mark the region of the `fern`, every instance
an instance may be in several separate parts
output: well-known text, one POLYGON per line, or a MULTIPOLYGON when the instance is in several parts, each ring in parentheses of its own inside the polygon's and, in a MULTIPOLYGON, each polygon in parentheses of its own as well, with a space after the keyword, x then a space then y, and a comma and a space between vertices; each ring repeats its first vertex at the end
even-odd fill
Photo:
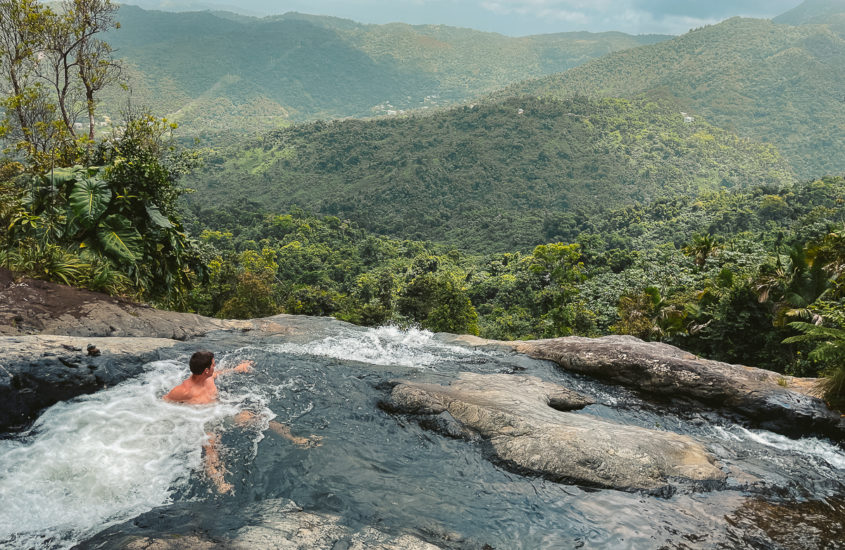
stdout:
POLYGON ((811 323, 801 322, 793 322, 788 325, 803 333, 786 339, 783 343, 803 343, 810 342, 818 344, 809 355, 810 358, 826 365, 823 372, 824 378, 820 383, 826 398, 836 402, 845 401, 845 330, 837 328, 820 326, 811 323))

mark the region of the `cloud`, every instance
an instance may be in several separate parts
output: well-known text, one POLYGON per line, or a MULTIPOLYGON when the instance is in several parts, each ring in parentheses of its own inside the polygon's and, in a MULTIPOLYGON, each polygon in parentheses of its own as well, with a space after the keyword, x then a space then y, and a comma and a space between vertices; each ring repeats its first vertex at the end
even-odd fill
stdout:
POLYGON ((768 17, 789 9, 794 6, 797 0, 704 0, 690 1, 668 0, 483 0, 478 3, 479 7, 498 16, 515 16, 524 20, 532 19, 550 24, 555 22, 596 30, 621 30, 626 32, 679 34, 694 28, 716 23, 728 17, 739 15, 768 17))
POLYGON ((551 5, 555 2, 525 0, 521 2, 481 1, 481 7, 490 11, 497 15, 510 15, 514 14, 522 16, 531 16, 543 19, 551 19, 585 25, 589 23, 590 19, 589 15, 583 11, 564 9, 551 5))

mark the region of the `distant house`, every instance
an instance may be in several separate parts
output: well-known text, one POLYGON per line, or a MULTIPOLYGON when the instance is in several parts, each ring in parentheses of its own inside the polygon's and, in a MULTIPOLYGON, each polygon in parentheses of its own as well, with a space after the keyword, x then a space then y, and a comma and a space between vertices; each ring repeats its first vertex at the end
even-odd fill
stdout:
POLYGON ((694 117, 690 116, 685 112, 683 112, 679 113, 683 116, 684 122, 689 124, 694 122, 694 117))

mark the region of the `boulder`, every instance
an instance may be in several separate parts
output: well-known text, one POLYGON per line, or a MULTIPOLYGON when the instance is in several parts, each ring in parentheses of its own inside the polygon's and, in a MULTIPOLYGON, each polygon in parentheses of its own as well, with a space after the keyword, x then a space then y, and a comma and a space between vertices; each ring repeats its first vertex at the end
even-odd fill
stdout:
POLYGON ((0 361, 0 432, 24 428, 30 424, 41 410, 60 401, 99 390, 140 374, 144 364, 163 358, 163 353, 177 344, 176 340, 157 338, 87 338, 46 335, 30 335, 14 337, 0 337, 0 348, 4 349, 0 361))
POLYGON ((113 528, 82 544, 80 548, 111 548, 127 550, 336 550, 437 550, 441 548, 410 534, 391 534, 366 526, 356 529, 343 524, 340 517, 332 514, 321 514, 303 511, 292 501, 285 499, 270 499, 250 506, 249 513, 253 520, 250 525, 232 531, 224 537, 208 537, 192 532, 149 535, 143 534, 121 535, 125 531, 140 531, 137 520, 128 525, 118 526, 116 536, 112 535, 113 528))
POLYGON ((643 341, 635 337, 615 335, 597 338, 569 337, 541 340, 508 342, 482 339, 476 336, 443 336, 448 342, 493 350, 512 350, 535 358, 553 361, 565 370, 626 386, 665 399, 689 401, 723 411, 735 413, 765 429, 796 436, 816 432, 840 441, 845 435, 845 417, 838 411, 830 409, 821 397, 816 379, 794 377, 762 369, 704 359, 667 344, 643 341))
POLYGON ((447 386, 406 381, 396 384, 383 407, 389 411, 421 416, 431 426, 448 425, 447 435, 480 439, 487 444, 495 459, 514 470, 587 486, 634 491, 641 490, 662 494, 672 493, 674 483, 706 488, 722 485, 727 477, 716 464, 714 457, 699 444, 687 436, 609 422, 588 414, 567 412, 589 404, 590 400, 558 385, 530 376, 499 374, 487 375, 461 373, 458 379, 447 386))
POLYGON ((566 370, 583 374, 670 398, 687 398, 723 409, 732 410, 768 429, 785 433, 819 432, 839 438, 844 434, 840 413, 830 409, 816 393, 813 379, 794 378, 762 369, 704 359, 664 343, 646 342, 631 336, 607 336, 599 338, 569 337, 511 343, 514 350, 535 358, 551 360, 566 370))

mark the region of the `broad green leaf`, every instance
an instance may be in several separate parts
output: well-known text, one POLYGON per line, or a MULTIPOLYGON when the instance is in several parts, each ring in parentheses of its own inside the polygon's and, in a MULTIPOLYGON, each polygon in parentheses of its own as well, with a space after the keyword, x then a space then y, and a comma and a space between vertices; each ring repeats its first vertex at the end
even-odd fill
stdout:
POLYGON ((157 207, 147 205, 146 210, 150 219, 154 224, 162 228, 168 229, 173 227, 172 223, 168 219, 167 217, 163 215, 157 207))
POLYGON ((69 203, 73 216, 78 219, 86 226, 90 226, 95 223, 100 216, 104 213, 112 197, 112 194, 106 183, 97 178, 84 178, 77 182, 71 191, 69 203))
POLYGON ((47 183, 51 183, 58 186, 79 180, 83 177, 85 173, 81 166, 78 165, 70 168, 55 168, 45 174, 44 177, 47 183))
POLYGON ((112 215, 107 218, 100 224, 99 229, 98 237, 106 252, 128 261, 136 261, 140 259, 142 246, 142 237, 129 221, 122 217, 117 215, 112 215))

